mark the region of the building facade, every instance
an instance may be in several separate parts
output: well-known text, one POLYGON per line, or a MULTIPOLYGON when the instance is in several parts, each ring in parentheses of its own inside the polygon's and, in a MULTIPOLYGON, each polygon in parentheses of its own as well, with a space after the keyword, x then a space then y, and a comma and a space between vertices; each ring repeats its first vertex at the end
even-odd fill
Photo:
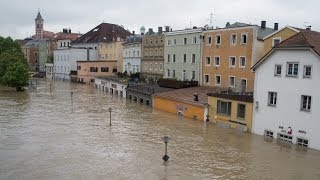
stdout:
POLYGON ((77 61, 77 77, 78 75, 77 81, 83 83, 90 84, 94 84, 96 76, 97 77, 110 76, 114 76, 117 71, 117 61, 113 61, 109 60, 111 61, 77 61))
POLYGON ((253 91, 254 83, 254 75, 250 68, 263 56, 263 38, 276 30, 266 27, 266 22, 262 20, 261 26, 251 25, 241 23, 237 23, 230 25, 227 24, 225 28, 208 30, 204 31, 204 37, 202 61, 203 70, 202 75, 203 85, 221 88, 227 88, 238 92, 253 91))
POLYGON ((111 95, 115 95, 121 97, 126 98, 126 88, 128 84, 127 80, 123 79, 119 79, 114 77, 99 77, 95 78, 95 87, 104 92, 107 92, 111 94, 111 95))
POLYGON ((257 134, 267 136, 288 142, 317 149, 320 150, 320 133, 318 130, 320 113, 319 109, 320 105, 320 97, 319 93, 320 89, 319 83, 320 79, 320 46, 319 42, 320 36, 320 32, 308 31, 302 31, 276 46, 253 67, 255 74, 255 91, 254 100, 255 107, 253 112, 254 116, 253 127, 253 132, 257 134))
POLYGON ((123 43, 123 68, 122 66, 123 72, 127 72, 129 74, 140 72, 141 64, 141 44, 142 36, 140 35, 133 34, 132 36, 128 36, 126 39, 126 42, 123 43))
POLYGON ((159 33, 154 33, 152 29, 149 29, 149 30, 142 39, 141 52, 142 50, 141 65, 141 75, 149 82, 154 82, 158 79, 163 77, 163 73, 164 53, 164 36, 162 32, 162 27, 159 27, 158 32, 159 33))
POLYGON ((202 63, 201 62, 202 48, 201 50, 202 44, 202 28, 196 28, 192 29, 180 30, 165 33, 164 58, 164 78, 171 78, 184 81, 191 80, 201 82, 202 63))

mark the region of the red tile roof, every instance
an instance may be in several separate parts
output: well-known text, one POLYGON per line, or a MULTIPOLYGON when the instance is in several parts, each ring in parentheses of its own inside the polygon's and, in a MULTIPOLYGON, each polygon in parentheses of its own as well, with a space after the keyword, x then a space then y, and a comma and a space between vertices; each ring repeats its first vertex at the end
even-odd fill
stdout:
POLYGON ((113 41, 116 40, 117 37, 126 38, 126 36, 128 36, 132 34, 126 30, 122 27, 118 25, 114 24, 105 23, 101 23, 101 24, 91 30, 73 42, 74 43, 90 43, 103 42, 108 43, 113 41))
POLYGON ((313 49, 319 56, 320 54, 320 32, 313 31, 309 30, 300 30, 301 32, 284 41, 275 47, 275 48, 298 47, 309 47, 313 49))
POLYGON ((208 102, 208 98, 207 93, 212 93, 216 91, 216 89, 211 87, 200 86, 198 87, 185 88, 171 91, 170 91, 159 93, 154 94, 155 97, 160 97, 166 99, 182 102, 198 106, 200 106, 204 107, 206 102, 208 102), (198 93, 198 97, 199 101, 194 101, 194 93, 198 93))
POLYGON ((71 39, 69 40, 73 41, 79 38, 80 36, 81 38, 81 34, 75 33, 66 33, 60 32, 54 35, 56 41, 57 40, 62 40, 71 39))

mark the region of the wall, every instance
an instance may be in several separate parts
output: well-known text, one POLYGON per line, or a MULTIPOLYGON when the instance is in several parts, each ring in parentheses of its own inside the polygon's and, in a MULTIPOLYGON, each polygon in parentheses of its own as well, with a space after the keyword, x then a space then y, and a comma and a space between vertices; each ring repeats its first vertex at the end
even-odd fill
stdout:
POLYGON ((125 70, 129 74, 142 71, 141 70, 141 44, 139 43, 129 43, 131 44, 124 45, 123 48, 123 73, 125 70))
POLYGON ((194 118, 195 115, 196 117, 196 119, 203 121, 204 119, 204 107, 196 106, 185 103, 179 102, 172 100, 165 99, 155 96, 153 96, 153 107, 164 111, 169 112, 176 114, 178 114, 178 110, 179 111, 183 112, 184 116, 190 118, 194 118))
POLYGON ((319 96, 320 88, 320 65, 319 56, 315 56, 313 52, 306 50, 277 50, 267 58, 255 71, 255 100, 258 104, 258 108, 254 108, 253 132, 257 134, 263 135, 266 129, 274 131, 275 135, 280 131, 279 126, 283 126, 285 130, 290 126, 293 130, 292 135, 294 136, 293 143, 296 143, 296 137, 304 137, 310 140, 309 146, 313 148, 320 149, 320 134, 319 130, 320 120, 319 122, 320 113, 319 109, 320 105, 320 94, 319 96), (286 62, 299 62, 299 77, 297 78, 286 76, 286 62), (301 99, 301 95, 308 95, 312 96, 311 111, 307 112, 300 110, 301 99), (276 107, 268 106, 268 92, 277 92, 277 103, 276 107), (303 65, 312 65, 312 77, 307 79, 302 77, 303 69, 303 65), (275 76, 274 75, 275 64, 282 64, 282 73, 281 77, 275 76), (299 130, 306 131, 306 134, 298 133, 299 130))
POLYGON ((122 43, 124 42, 123 39, 119 38, 115 41, 110 43, 99 43, 98 48, 99 60, 104 60, 108 61, 109 60, 113 61, 117 61, 117 68, 118 72, 124 72, 122 71, 123 61, 123 48, 122 43))
POLYGON ((211 96, 208 96, 208 104, 210 105, 209 110, 209 116, 211 121, 216 122, 221 122, 229 125, 233 128, 242 127, 240 128, 247 127, 247 131, 251 131, 252 127, 252 122, 253 112, 252 114, 253 103, 239 101, 227 99, 224 99, 211 96), (231 102, 231 116, 226 116, 218 114, 217 113, 217 102, 218 100, 227 101, 227 102, 231 102), (237 117, 237 110, 239 102, 241 104, 245 104, 245 118, 243 119, 237 117), (235 122, 246 123, 245 124, 247 125, 242 125, 235 122), (236 121, 231 123, 229 120, 236 121))
POLYGON ((257 41, 256 36, 256 28, 258 27, 252 26, 248 26, 250 27, 234 28, 213 30, 205 31, 204 34, 205 37, 203 46, 202 65, 202 79, 203 85, 226 88, 229 87, 229 76, 235 76, 236 83, 236 87, 232 87, 235 89, 240 89, 240 82, 242 78, 247 80, 247 91, 253 91, 254 81, 254 75, 251 70, 252 65, 252 55, 253 51, 257 51, 257 49, 253 50, 253 43, 257 41), (229 68, 229 56, 236 56, 236 66, 233 68, 229 68), (248 34, 247 39, 247 44, 240 44, 241 36, 242 32, 248 34), (240 56, 246 56, 246 64, 244 68, 240 67, 240 56), (230 41, 232 34, 237 34, 237 41, 236 45, 232 45, 230 41), (221 85, 215 85, 215 75, 221 75, 221 85), (215 66, 214 57, 219 55, 220 59, 220 66, 215 66), (216 35, 221 34, 221 45, 216 45, 216 35), (205 78, 204 78, 207 73, 210 77, 209 83, 205 85, 205 78), (211 65, 206 65, 206 57, 211 57, 211 65), (207 44, 207 38, 211 36, 212 40, 211 44, 207 44))
POLYGON ((107 92, 113 95, 122 97, 126 98, 126 90, 127 84, 125 84, 108 79, 99 78, 95 78, 95 84, 96 88, 100 89, 102 91, 107 92))
POLYGON ((77 61, 77 66, 79 66, 81 67, 80 71, 78 68, 78 80, 87 84, 91 84, 91 79, 94 79, 95 77, 102 76, 114 76, 113 69, 117 66, 117 62, 115 61, 77 61), (96 67, 98 68, 98 72, 90 72, 90 67, 96 67), (108 67, 110 71, 106 72, 101 72, 101 67, 108 67))

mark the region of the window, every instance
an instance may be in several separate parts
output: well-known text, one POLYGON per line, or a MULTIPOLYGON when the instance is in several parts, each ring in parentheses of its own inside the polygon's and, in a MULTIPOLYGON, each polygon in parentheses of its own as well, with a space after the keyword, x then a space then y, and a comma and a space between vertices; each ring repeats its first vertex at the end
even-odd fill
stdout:
POLYGON ((90 67, 90 72, 98 72, 98 68, 96 67, 90 67))
POLYGON ((244 68, 246 65, 246 57, 242 57, 244 56, 240 57, 240 63, 239 64, 241 68, 244 68))
POLYGON ((311 109, 311 98, 312 100, 311 96, 303 95, 301 97, 301 107, 300 109, 304 111, 310 111, 311 109))
POLYGON ((151 62, 150 64, 150 70, 154 69, 153 68, 153 64, 151 62))
POLYGON ((167 57, 168 57, 167 60, 168 64, 170 61, 170 54, 168 54, 167 57))
POLYGON ((145 67, 146 71, 148 68, 148 64, 146 62, 145 67))
POLYGON ((187 55, 185 53, 183 56, 183 62, 186 63, 187 55))
POLYGON ((206 57, 206 64, 204 65, 209 66, 211 65, 211 57, 206 57))
POLYGON ((158 68, 158 64, 156 62, 155 64, 155 70, 159 69, 158 68))
POLYGON ((176 59, 176 57, 174 53, 173 55, 173 63, 175 63, 176 59))
POLYGON ((298 76, 298 72, 299 64, 297 63, 287 63, 287 76, 298 76))
POLYGON ((273 38, 272 45, 272 46, 276 46, 277 45, 281 42, 281 38, 279 37, 275 37, 277 38, 273 38))
POLYGON ((197 37, 193 37, 193 44, 196 44, 197 42, 197 37))
POLYGON ((236 65, 236 59, 233 55, 233 57, 230 57, 229 60, 229 67, 234 68, 236 65))
POLYGON ((216 45, 220 45, 221 43, 221 35, 216 35, 216 45))
POLYGON ((273 131, 265 130, 264 135, 264 136, 269 137, 273 137, 274 133, 273 131))
POLYGON ((230 87, 234 87, 235 85, 235 77, 233 76, 229 76, 229 85, 230 87))
POLYGON ((208 36, 207 39, 207 44, 210 45, 212 41, 212 37, 210 36, 208 36))
POLYGON ((208 74, 204 76, 206 77, 204 78, 205 80, 205 84, 209 84, 209 75, 208 74))
POLYGON ((216 56, 214 57, 215 61, 215 66, 220 66, 220 57, 218 56, 216 56))
POLYGON ((159 65, 159 70, 162 70, 162 66, 163 67, 161 62, 159 65))
POLYGON ((109 72, 109 68, 107 67, 101 67, 101 72, 109 72))
POLYGON ((218 100, 217 101, 217 114, 228 116, 232 115, 231 114, 231 102, 224 101, 218 100))
POLYGON ((167 69, 167 77, 170 77, 170 69, 167 69))
POLYGON ((167 45, 170 46, 171 45, 171 41, 170 38, 167 42, 167 45))
POLYGON ((172 76, 174 79, 176 75, 175 74, 175 70, 172 70, 172 76))
POLYGON ((81 70, 81 66, 77 66, 77 70, 81 70))
POLYGON ((268 105, 271 106, 276 106, 277 100, 277 92, 268 92, 268 105))
POLYGON ((246 92, 247 84, 247 80, 245 79, 241 79, 241 92, 246 92))
POLYGON ((236 45, 237 41, 237 36, 238 35, 234 34, 230 36, 232 37, 231 38, 230 41, 232 45, 236 45))
POLYGON ((303 138, 298 138, 297 136, 297 144, 303 146, 308 146, 308 142, 310 142, 308 140, 303 138))
POLYGON ((173 44, 176 45, 176 39, 174 39, 173 44))
POLYGON ((237 117, 243 119, 245 118, 245 106, 246 108, 245 104, 242 104, 238 103, 237 113, 237 117))
POLYGON ((114 73, 118 72, 117 71, 117 68, 115 66, 112 71, 114 73))
POLYGON ((184 38, 184 42, 183 40, 185 46, 187 43, 187 38, 184 38))
POLYGON ((137 53, 138 58, 140 55, 138 50, 137 53))
POLYGON ((196 55, 194 54, 192 54, 192 59, 191 63, 195 63, 196 55))
POLYGON ((245 34, 241 34, 241 44, 247 44, 247 36, 249 35, 245 34))
POLYGON ((275 65, 275 71, 274 75, 277 76, 281 76, 281 72, 282 66, 280 65, 275 65))
POLYGON ((311 76, 312 66, 308 65, 305 65, 304 68, 303 77, 306 78, 311 78, 311 76))
POLYGON ((216 75, 215 78, 215 85, 221 85, 221 76, 220 75, 216 75))
POLYGON ((191 80, 195 80, 195 77, 196 71, 192 71, 192 73, 191 80))
POLYGON ((183 70, 183 75, 182 73, 183 76, 182 78, 183 80, 184 81, 188 80, 186 78, 186 70, 183 70))

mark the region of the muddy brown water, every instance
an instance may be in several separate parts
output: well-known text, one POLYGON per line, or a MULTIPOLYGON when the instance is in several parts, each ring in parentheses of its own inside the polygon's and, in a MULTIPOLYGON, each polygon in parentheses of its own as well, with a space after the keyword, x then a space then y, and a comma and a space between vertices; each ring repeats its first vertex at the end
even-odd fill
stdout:
POLYGON ((39 81, 37 90, 31 88, 24 92, 16 92, 0 87, 0 179, 162 179, 304 179, 320 179, 320 152, 312 149, 301 149, 293 145, 289 145, 267 140, 260 136, 240 132, 236 130, 219 127, 212 123, 207 124, 203 122, 185 118, 177 117, 176 115, 156 110, 125 99, 109 95, 89 86, 57 81, 52 82, 51 92, 49 82, 39 81), (160 138, 167 134, 171 139, 168 144, 169 161, 165 163, 161 159, 164 154, 164 143, 160 138), (109 107, 113 108, 112 117, 112 127, 109 126, 109 107), (71 90, 73 94, 71 99, 71 90))

